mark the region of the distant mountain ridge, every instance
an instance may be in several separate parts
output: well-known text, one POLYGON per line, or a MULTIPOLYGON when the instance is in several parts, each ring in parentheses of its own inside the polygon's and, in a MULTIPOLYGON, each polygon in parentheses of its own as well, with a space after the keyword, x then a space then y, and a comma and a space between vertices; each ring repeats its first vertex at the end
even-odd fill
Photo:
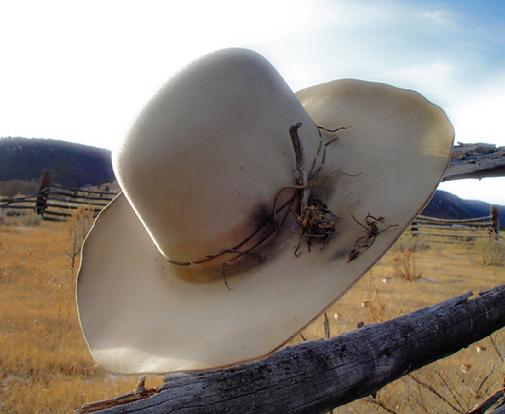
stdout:
MULTIPOLYGON (((0 138, 0 181, 5 181, 17 179, 28 181, 38 180, 44 170, 49 170, 52 175, 52 182, 66 186, 77 187, 88 185, 98 185, 115 180, 111 162, 111 152, 104 149, 63 141, 48 139, 9 138, 0 138)), ((459 219, 485 216, 489 215, 490 204, 480 201, 464 200, 451 193, 438 190, 422 214, 433 217, 459 219)), ((500 222, 505 226, 505 205, 499 208, 500 214, 500 222)))
POLYGON ((50 171, 51 181, 65 186, 80 187, 87 185, 96 185, 115 180, 111 162, 111 152, 108 150, 80 144, 57 140, 34 138, 6 137, 0 139, 0 181, 7 181, 15 179, 29 181, 38 180, 44 171, 50 171))

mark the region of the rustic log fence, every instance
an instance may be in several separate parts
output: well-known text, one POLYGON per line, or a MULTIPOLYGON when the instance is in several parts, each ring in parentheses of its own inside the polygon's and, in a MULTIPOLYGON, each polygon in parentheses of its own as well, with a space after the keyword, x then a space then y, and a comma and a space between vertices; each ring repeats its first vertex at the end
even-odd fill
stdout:
POLYGON ((81 206, 85 206, 93 209, 93 216, 96 217, 101 210, 118 194, 113 192, 64 187, 57 185, 49 185, 42 188, 35 194, 19 197, 7 197, 0 199, 0 210, 6 211, 6 215, 14 216, 21 215, 25 212, 30 210, 41 216, 43 221, 65 221, 72 215, 72 211, 77 209, 81 206))
POLYGON ((470 178, 479 179, 489 177, 501 177, 505 176, 505 146, 500 147, 496 147, 496 145, 484 143, 458 143, 454 146, 450 164, 442 180, 447 181, 470 178))
POLYGON ((419 215, 410 225, 410 232, 413 237, 425 237, 432 241, 443 243, 473 243, 479 239, 492 239, 499 240, 500 236, 500 224, 498 208, 495 206, 491 206, 489 215, 481 217, 462 219, 447 219, 431 217, 423 215, 419 215))
MULTIPOLYGON (((72 216, 72 211, 82 206, 93 209, 93 218, 118 194, 116 192, 92 190, 66 187, 55 185, 48 185, 35 194, 19 197, 7 197, 0 200, 0 210, 6 211, 6 215, 16 216, 28 211, 33 211, 45 221, 59 222, 65 221, 72 216)), ((410 232, 413 237, 426 237, 431 241, 443 243, 474 243, 477 239, 488 238, 499 238, 500 223, 497 206, 491 206, 489 216, 459 220, 443 219, 419 215, 410 226, 410 232)))

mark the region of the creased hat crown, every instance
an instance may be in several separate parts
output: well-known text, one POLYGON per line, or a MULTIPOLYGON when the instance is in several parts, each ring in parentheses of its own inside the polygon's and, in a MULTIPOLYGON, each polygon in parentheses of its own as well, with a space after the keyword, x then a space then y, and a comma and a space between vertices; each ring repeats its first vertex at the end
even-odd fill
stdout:
POLYGON ((271 211, 272 203, 279 188, 295 184, 295 159, 288 129, 298 122, 302 123, 299 134, 307 154, 314 154, 318 136, 317 129, 291 90, 270 63, 257 53, 244 49, 225 49, 200 58, 174 76, 148 104, 126 137, 114 159, 114 169, 129 201, 162 254, 171 261, 184 263, 196 261, 237 244, 255 230, 271 211))

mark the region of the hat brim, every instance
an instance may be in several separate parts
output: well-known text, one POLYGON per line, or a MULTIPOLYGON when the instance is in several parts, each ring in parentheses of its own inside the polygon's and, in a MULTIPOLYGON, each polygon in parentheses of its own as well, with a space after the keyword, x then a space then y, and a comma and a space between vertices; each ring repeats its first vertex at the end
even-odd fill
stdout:
POLYGON ((429 200, 444 172, 452 149, 453 129, 444 112, 417 93, 387 85, 353 80, 339 80, 300 91, 297 96, 315 123, 328 129, 352 124, 332 148, 332 165, 339 167, 334 172, 332 190, 327 205, 338 215, 337 232, 322 250, 316 244, 310 253, 305 249, 298 258, 293 254, 300 237, 295 232, 288 242, 291 246, 277 253, 264 265, 249 269, 228 281, 230 290, 221 279, 198 283, 179 277, 176 270, 159 252, 125 197, 122 193, 102 211, 84 244, 77 286, 77 300, 80 321, 85 338, 96 362, 112 372, 122 374, 158 373, 216 368, 264 356, 277 349, 302 329, 336 300, 385 253, 419 211, 429 200), (348 257, 356 242, 368 232, 354 220, 363 221, 368 214, 385 219, 378 229, 386 229, 351 262, 348 257))

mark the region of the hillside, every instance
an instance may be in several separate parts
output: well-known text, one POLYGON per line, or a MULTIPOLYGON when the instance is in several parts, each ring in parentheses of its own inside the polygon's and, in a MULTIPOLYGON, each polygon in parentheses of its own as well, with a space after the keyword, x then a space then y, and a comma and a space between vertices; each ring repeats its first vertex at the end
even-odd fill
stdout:
POLYGON ((64 141, 48 139, 32 139, 16 137, 0 138, 0 181, 20 180, 27 181, 37 181, 45 169, 51 173, 51 181, 65 186, 80 187, 86 185, 96 185, 114 180, 111 162, 111 153, 107 150, 64 141))

